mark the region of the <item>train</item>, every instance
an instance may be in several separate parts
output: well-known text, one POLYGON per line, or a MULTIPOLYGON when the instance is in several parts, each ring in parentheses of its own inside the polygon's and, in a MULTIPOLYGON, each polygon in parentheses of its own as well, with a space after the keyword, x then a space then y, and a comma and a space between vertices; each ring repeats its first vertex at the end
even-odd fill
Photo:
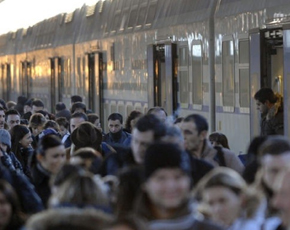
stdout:
POLYGON ((133 110, 138 110, 144 113, 153 106, 162 106, 171 118, 183 117, 196 112, 207 118, 209 125, 209 132, 217 131, 223 133, 228 137, 231 149, 238 154, 245 153, 250 140, 260 132, 260 115, 256 108, 256 103, 252 96, 262 87, 271 87, 274 91, 282 94, 284 98, 284 115, 285 135, 289 137, 290 125, 289 99, 290 95, 290 0, 104 0, 97 0, 91 5, 85 5, 71 12, 63 13, 44 20, 28 28, 20 28, 16 31, 0 35, 0 97, 7 101, 16 100, 19 95, 43 99, 48 111, 54 112, 56 102, 63 101, 69 108, 71 95, 80 94, 89 108, 100 115, 103 128, 107 130, 107 117, 114 112, 119 112, 125 117, 133 110))

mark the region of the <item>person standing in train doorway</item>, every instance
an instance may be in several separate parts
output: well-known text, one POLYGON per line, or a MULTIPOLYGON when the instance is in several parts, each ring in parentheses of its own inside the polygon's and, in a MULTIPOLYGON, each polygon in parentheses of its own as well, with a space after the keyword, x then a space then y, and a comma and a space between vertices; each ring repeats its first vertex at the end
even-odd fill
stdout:
POLYGON ((261 136, 274 135, 283 135, 284 133, 283 108, 283 99, 281 95, 277 93, 276 92, 275 94, 271 88, 261 88, 260 90, 255 93, 254 98, 256 101, 257 108, 261 113, 261 136))

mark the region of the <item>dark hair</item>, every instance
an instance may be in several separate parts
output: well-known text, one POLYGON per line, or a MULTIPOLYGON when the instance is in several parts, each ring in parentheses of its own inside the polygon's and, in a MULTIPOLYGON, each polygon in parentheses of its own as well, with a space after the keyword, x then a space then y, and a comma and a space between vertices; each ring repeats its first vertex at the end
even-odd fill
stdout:
POLYGON ((58 102, 55 107, 56 110, 59 111, 66 109, 66 105, 62 102, 58 102))
POLYGON ((43 114, 39 113, 37 113, 33 114, 30 118, 29 123, 29 127, 33 128, 37 128, 39 126, 43 126, 45 124, 46 120, 46 119, 43 114))
POLYGON ((10 130, 11 140, 11 151, 14 152, 14 153, 17 158, 21 163, 23 166, 24 164, 24 160, 22 155, 21 152, 22 145, 19 143, 22 138, 27 134, 30 132, 30 131, 27 126, 23 125, 16 125, 10 130))
POLYGON ((4 110, 5 112, 7 109, 6 102, 2 99, 0 99, 0 108, 1 106, 4 110))
POLYGON ((74 113, 77 109, 81 109, 85 111, 83 112, 86 113, 86 105, 82 102, 76 102, 72 105, 71 109, 71 113, 74 113))
POLYGON ((145 222, 139 218, 130 214, 117 219, 111 224, 110 224, 108 228, 105 229, 110 229, 114 227, 121 226, 125 225, 126 226, 133 230, 144 230, 148 229, 148 228, 145 222))
POLYGON ((255 93, 254 98, 254 99, 260 101, 258 102, 264 103, 268 100, 270 103, 274 103, 278 100, 277 99, 272 89, 270 88, 261 88, 260 90, 255 93))
POLYGON ((175 119, 174 124, 181 123, 184 119, 184 117, 179 117, 175 119))
POLYGON ((230 149, 226 135, 222 134, 224 133, 216 132, 214 132, 210 134, 208 139, 209 139, 210 142, 215 142, 220 145, 224 148, 230 149))
POLYGON ((6 111, 5 114, 6 121, 7 121, 7 117, 10 115, 18 115, 20 118, 20 114, 17 110, 13 109, 10 109, 6 111))
POLYGON ((26 106, 32 107, 32 103, 35 99, 36 98, 33 98, 29 99, 26 101, 24 105, 28 105, 26 106))
POLYGON ((147 115, 152 114, 155 112, 163 111, 167 117, 167 113, 164 109, 164 108, 157 106, 156 106, 151 108, 147 111, 147 115))
POLYGON ((130 132, 132 131, 131 122, 133 120, 136 118, 141 116, 142 114, 141 112, 137 110, 135 110, 131 111, 131 112, 127 118, 125 125, 126 130, 130 131, 130 132))
POLYGON ((0 191, 5 197, 11 206, 12 208, 12 215, 8 224, 5 229, 20 229, 24 223, 24 221, 23 214, 21 213, 19 201, 16 193, 12 186, 7 182, 1 179, 0 180, 0 191))
POLYGON ((20 104, 24 106, 25 102, 26 104, 27 98, 28 97, 22 96, 18 96, 17 99, 17 104, 20 104))
POLYGON ((88 117, 85 113, 81 112, 76 112, 72 114, 70 120, 74 118, 82 118, 86 121, 88 121, 88 117))
POLYGON ((8 110, 12 109, 16 106, 16 102, 12 101, 8 101, 6 104, 6 105, 8 109, 8 110))
POLYGON ((190 114, 192 115, 188 115, 186 118, 185 117, 183 121, 186 122, 194 122, 196 125, 196 127, 199 135, 202 131, 208 131, 208 123, 206 119, 202 116, 198 114, 190 114))
POLYGON ((32 101, 32 106, 40 107, 44 107, 44 105, 43 101, 39 99, 36 99, 32 101))
POLYGON ((57 122, 52 120, 47 120, 49 121, 46 121, 44 125, 44 129, 51 128, 58 132, 59 132, 59 126, 57 122))
POLYGON ((60 126, 64 126, 67 130, 69 127, 69 121, 64 117, 60 117, 56 119, 56 123, 60 126))
POLYGON ((121 114, 119 113, 114 113, 110 114, 107 120, 109 121, 110 120, 114 120, 112 121, 119 120, 122 125, 123 121, 123 118, 121 114))
POLYGON ((284 136, 278 135, 274 136, 269 136, 263 143, 260 147, 258 151, 258 155, 261 157, 265 155, 281 155, 285 153, 290 151, 290 142, 289 138, 284 136))
POLYGON ((95 121, 99 119, 99 117, 96 113, 92 113, 87 115, 88 117, 88 121, 93 124, 95 123, 95 121))
POLYGON ((166 135, 166 128, 165 124, 158 119, 155 115, 151 114, 147 115, 145 115, 141 117, 138 120, 134 128, 141 132, 153 131, 154 135, 154 140, 159 140, 166 135))
POLYGON ((53 148, 58 146, 63 145, 63 144, 58 136, 50 134, 45 136, 39 140, 37 147, 37 154, 39 154, 43 156, 45 156, 45 151, 48 149, 53 148))
POLYGON ((82 102, 83 101, 81 96, 77 95, 73 95, 72 97, 71 95, 71 103, 82 102))

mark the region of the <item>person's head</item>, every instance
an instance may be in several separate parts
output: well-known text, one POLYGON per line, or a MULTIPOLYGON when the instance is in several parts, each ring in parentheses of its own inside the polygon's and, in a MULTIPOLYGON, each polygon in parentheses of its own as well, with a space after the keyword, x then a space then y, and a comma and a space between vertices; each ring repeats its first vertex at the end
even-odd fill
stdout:
POLYGON ((47 121, 46 121, 44 125, 44 129, 52 128, 53 129, 57 132, 59 132, 60 128, 57 122, 53 120, 49 120, 47 121))
POLYGON ((210 213, 210 218, 214 221, 220 224, 228 227, 238 218, 245 214, 246 214, 245 218, 251 218, 255 213, 260 201, 259 197, 250 192, 246 183, 242 177, 235 171, 229 168, 223 167, 218 167, 211 171, 201 179, 196 188, 198 196, 200 196, 201 200, 208 206, 210 213))
POLYGON ((179 128, 181 127, 182 122, 184 119, 184 117, 179 117, 178 118, 177 117, 173 123, 174 125, 175 126, 179 128))
POLYGON ((97 127, 100 128, 101 126, 98 114, 95 113, 91 113, 87 115, 88 117, 88 121, 97 127))
POLYGON ((155 106, 157 107, 153 107, 151 108, 147 111, 147 115, 152 114, 154 115, 163 122, 165 122, 167 117, 167 114, 165 110, 161 107, 155 106))
POLYGON ((91 123, 86 121, 87 122, 82 122, 71 134, 71 138, 72 142, 75 146, 75 151, 81 148, 88 147, 90 147, 100 152, 100 148, 102 140, 102 134, 100 130, 92 124, 91 123))
POLYGON ((86 114, 82 112, 76 112, 72 114, 70 121, 70 132, 72 133, 79 125, 85 121, 88 121, 88 118, 86 114))
POLYGON ((191 177, 191 166, 188 154, 183 151, 175 144, 158 142, 153 144, 147 148, 144 159, 144 175, 145 179, 144 186, 144 190, 151 204, 156 208, 154 209, 174 210, 178 209, 188 201, 192 184, 191 177))
POLYGON ((290 168, 290 142, 288 138, 283 136, 269 136, 265 142, 260 146, 259 151, 262 175, 262 181, 269 189, 273 191, 274 187, 273 181, 276 181, 280 174, 289 168, 290 168))
POLYGON ((66 109, 66 105, 62 102, 58 102, 55 106, 56 112, 58 112, 66 109))
POLYGON ((257 108, 262 114, 266 114, 268 111, 277 100, 275 94, 271 88, 262 88, 256 92, 254 96, 254 98, 256 101, 257 108))
POLYGON ((91 209, 83 209, 73 208, 68 208, 56 209, 52 209, 42 212, 38 213, 32 216, 27 222, 24 229, 31 230, 103 230, 107 225, 113 221, 113 218, 109 215, 105 214, 104 212, 91 209))
POLYGON ((188 116, 182 121, 181 128, 184 138, 185 149, 190 152, 194 152, 198 150, 203 144, 206 139, 208 131, 208 123, 206 119, 202 116, 198 114, 193 114, 188 116))
POLYGON ((145 152, 149 145, 153 143, 155 141, 161 140, 161 138, 165 136, 166 132, 166 125, 153 115, 144 115, 138 120, 132 132, 131 148, 132 150, 134 159, 136 163, 141 164, 143 161, 145 152))
POLYGON ((5 152, 9 152, 11 148, 11 138, 10 134, 7 130, 3 129, 0 129, 0 148, 5 152))
POLYGON ((92 172, 93 173, 98 173, 99 168, 100 169, 102 162, 102 157, 101 153, 90 147, 82 147, 84 148, 80 148, 74 152, 70 159, 70 163, 81 167, 88 171, 92 172))
POLYGON ((73 104, 71 108, 71 112, 72 114, 76 112, 81 112, 86 113, 87 109, 86 110, 86 105, 82 102, 77 102, 73 103, 73 104))
POLYGON ((253 161, 258 159, 258 152, 261 145, 267 140, 268 136, 257 136, 253 138, 248 146, 246 153, 247 155, 247 163, 249 163, 253 161))
POLYGON ((81 96, 77 95, 73 95, 72 97, 71 95, 71 104, 73 104, 77 102, 82 102, 83 101, 81 96))
POLYGON ((227 136, 222 133, 218 132, 214 132, 210 134, 208 138, 212 145, 215 146, 220 146, 224 148, 230 149, 229 146, 227 136))
POLYGON ((178 127, 171 125, 172 126, 168 126, 166 130, 166 134, 162 139, 163 141, 176 144, 183 150, 185 150, 184 147, 184 139, 181 131, 178 127))
POLYGON ((23 96, 18 96, 17 99, 17 104, 20 105, 24 106, 27 101, 27 97, 23 96))
POLYGON ((63 136, 68 132, 69 128, 69 121, 64 117, 60 117, 56 119, 56 122, 59 126, 59 132, 61 136, 63 136))
POLYGON ((92 174, 85 172, 70 177, 61 184, 57 190, 53 195, 50 200, 50 207, 56 207, 71 206, 75 207, 84 208, 91 206, 92 207, 103 206, 108 204, 108 199, 103 189, 101 184, 96 183, 93 178, 92 174))
POLYGON ((0 129, 4 129, 5 127, 5 112, 4 108, 0 107, 0 129))
POLYGON ((125 125, 126 130, 127 130, 131 132, 137 121, 142 115, 142 113, 141 112, 137 110, 135 110, 131 111, 131 112, 127 118, 125 125))
POLYGON ((6 112, 7 109, 6 102, 2 99, 0 99, 0 107, 2 107, 6 112))
POLYGON ((20 207, 17 195, 13 188, 9 183, 5 181, 0 179, 0 228, 3 229, 17 229, 21 227, 21 226, 24 222, 20 211, 20 207))
POLYGON ((34 114, 30 117, 29 124, 30 129, 31 127, 32 133, 35 137, 36 136, 43 130, 44 125, 46 121, 46 118, 40 113, 36 113, 34 114))
POLYGON ((290 171, 288 171, 281 175, 280 179, 279 177, 279 182, 276 189, 275 190, 276 192, 273 199, 272 204, 276 209, 278 209, 280 217, 282 221, 283 226, 287 229, 290 227, 290 201, 289 197, 290 191, 290 171))
POLYGON ((24 113, 31 112, 32 110, 32 102, 36 99, 32 98, 28 100, 27 100, 24 105, 24 108, 23 109, 24 113))
POLYGON ((27 148, 31 147, 31 144, 33 140, 32 137, 31 133, 27 126, 23 125, 16 125, 10 130, 12 146, 12 150, 16 155, 16 157, 20 157, 18 154, 19 150, 22 148, 27 148))
POLYGON ((116 220, 106 228, 103 230, 144 230, 148 229, 148 228, 144 222, 140 219, 134 216, 130 215, 123 217, 116 220))
POLYGON ((13 109, 15 108, 16 104, 16 102, 12 101, 8 101, 6 104, 8 110, 13 109))
POLYGON ((6 122, 9 128, 10 129, 14 127, 15 125, 20 124, 20 115, 18 111, 14 109, 9 109, 11 110, 6 111, 5 115, 6 117, 6 122))
POLYGON ((47 135, 45 136, 39 140, 36 152, 37 152, 37 159, 40 164, 44 169, 53 174, 56 174, 63 164, 65 163, 66 159, 65 148, 60 139, 55 135, 47 135))
POLYGON ((113 113, 109 115, 108 120, 108 126, 110 133, 117 133, 122 130, 123 126, 123 118, 121 114, 117 113, 113 113))
POLYGON ((36 99, 32 101, 32 111, 31 109, 32 114, 34 114, 41 110, 44 110, 44 105, 43 101, 39 99, 36 99))

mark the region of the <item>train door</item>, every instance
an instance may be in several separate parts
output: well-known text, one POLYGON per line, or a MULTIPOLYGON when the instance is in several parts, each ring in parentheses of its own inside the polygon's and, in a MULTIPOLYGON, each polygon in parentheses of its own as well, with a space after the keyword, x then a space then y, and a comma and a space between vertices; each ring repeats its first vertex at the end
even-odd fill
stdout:
POLYGON ((26 98, 30 98, 32 89, 31 73, 31 62, 30 62, 25 61, 21 63, 21 83, 22 81, 21 87, 21 91, 22 95, 28 97, 26 98))
POLYGON ((8 101, 9 99, 9 94, 11 91, 11 67, 9 63, 1 65, 1 82, 2 94, 1 96, 3 100, 8 101))
POLYGON ((100 118, 101 121, 103 117, 102 110, 103 112, 103 106, 102 102, 103 98, 103 57, 102 53, 91 53, 89 54, 88 55, 88 77, 89 75, 88 82, 88 95, 86 103, 89 109, 98 114, 100 118))
POLYGON ((251 133, 251 137, 259 135, 260 131, 260 116, 259 112, 256 107, 256 103, 254 99, 254 95, 259 89, 263 87, 267 87, 272 88, 274 92, 277 92, 283 95, 284 91, 283 89, 284 85, 283 70, 284 72, 283 65, 284 56, 283 45, 283 32, 281 28, 273 28, 269 29, 265 29, 261 30, 257 29, 251 31, 250 36, 250 78, 251 114, 250 121, 251 133))
POLYGON ((147 49, 148 73, 148 96, 149 108, 154 106, 158 106, 162 107, 166 110, 168 114, 174 114, 177 109, 178 105, 178 100, 177 93, 178 95, 177 76, 177 45, 172 43, 167 44, 149 45, 147 49))
POLYGON ((56 103, 62 101, 62 95, 64 91, 64 85, 63 87, 64 77, 64 62, 62 58, 56 57, 50 59, 51 64, 50 62, 51 68, 50 66, 51 72, 51 111, 54 111, 56 103))

